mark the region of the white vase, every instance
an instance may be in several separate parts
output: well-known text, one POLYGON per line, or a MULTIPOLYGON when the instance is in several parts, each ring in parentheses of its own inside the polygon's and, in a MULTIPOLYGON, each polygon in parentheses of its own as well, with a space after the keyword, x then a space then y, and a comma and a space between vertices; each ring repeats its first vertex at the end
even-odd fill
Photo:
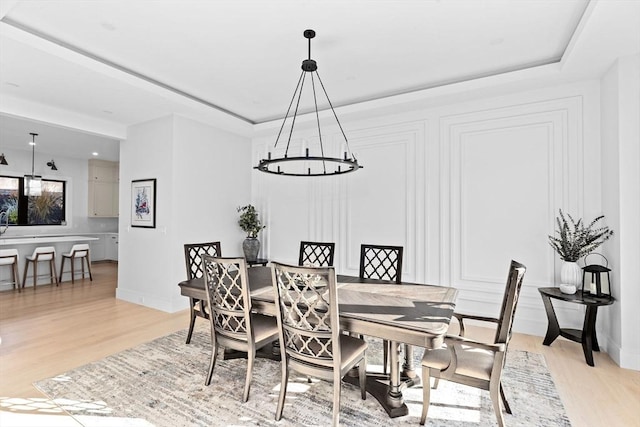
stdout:
POLYGON ((577 288, 581 288, 582 278, 582 268, 575 262, 563 261, 560 273, 561 282, 562 284, 573 285, 577 288))

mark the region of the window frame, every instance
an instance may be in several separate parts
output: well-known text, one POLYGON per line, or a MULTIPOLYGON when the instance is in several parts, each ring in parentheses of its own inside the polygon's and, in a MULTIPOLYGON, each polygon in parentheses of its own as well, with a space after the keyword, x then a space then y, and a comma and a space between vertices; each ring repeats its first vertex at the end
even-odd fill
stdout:
MULTIPOLYGON (((25 177, 19 176, 0 174, 0 178, 18 179, 18 188, 17 209, 18 213, 17 218, 17 222, 8 224, 11 226, 27 227, 38 226, 66 226, 67 206, 67 181, 62 179, 57 179, 41 178, 42 182, 62 183, 62 214, 59 223, 29 223, 29 196, 25 195, 24 189, 25 177)), ((33 197, 40 197, 38 196, 30 196, 33 197)))

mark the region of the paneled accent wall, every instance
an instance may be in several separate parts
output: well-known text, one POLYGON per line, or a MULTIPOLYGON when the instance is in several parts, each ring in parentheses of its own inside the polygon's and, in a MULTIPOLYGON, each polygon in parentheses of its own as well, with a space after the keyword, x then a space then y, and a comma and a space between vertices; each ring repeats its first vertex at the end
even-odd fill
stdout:
MULTIPOLYGON (((536 91, 351 122, 341 117, 353 151, 364 168, 355 173, 339 177, 319 178, 290 178, 253 173, 253 200, 263 209, 268 226, 262 236, 266 243, 262 254, 272 259, 296 262, 298 241, 307 239, 336 242, 336 267, 339 273, 358 274, 360 243, 401 245, 405 248, 403 278, 407 281, 453 286, 460 290, 458 310, 493 316, 498 314, 510 259, 515 259, 528 267, 515 325, 518 331, 543 335, 546 329, 546 318, 537 287, 553 285, 559 274, 560 260, 548 245, 548 235, 553 233, 559 208, 578 216, 600 212, 600 197, 590 197, 584 186, 594 181, 588 175, 600 176, 597 154, 599 150, 597 103, 597 84, 586 84, 536 91), (585 122, 590 132, 585 136, 585 122)), ((574 306, 558 309, 559 319, 571 326, 580 326, 583 312, 574 306)), ((253 146, 256 164, 270 138, 255 137, 253 146)), ((329 147, 340 146, 340 135, 336 131, 329 140, 329 147)), ((312 139, 313 130, 307 130, 300 138, 312 139)))

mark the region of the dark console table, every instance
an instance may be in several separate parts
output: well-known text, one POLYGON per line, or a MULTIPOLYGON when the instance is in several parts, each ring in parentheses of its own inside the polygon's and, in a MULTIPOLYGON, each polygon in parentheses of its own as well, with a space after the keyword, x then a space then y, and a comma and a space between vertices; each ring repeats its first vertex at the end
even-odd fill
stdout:
POLYGON ((548 320, 548 329, 543 344, 549 346, 559 335, 572 341, 581 343, 587 364, 590 366, 594 366, 592 351, 600 351, 597 340, 595 327, 598 307, 602 306, 611 305, 616 300, 611 297, 598 297, 578 290, 575 294, 565 294, 561 292, 559 288, 554 287, 538 288, 541 295, 545 308, 548 320), (572 329, 560 328, 551 300, 555 299, 586 306, 585 316, 582 330, 572 329))

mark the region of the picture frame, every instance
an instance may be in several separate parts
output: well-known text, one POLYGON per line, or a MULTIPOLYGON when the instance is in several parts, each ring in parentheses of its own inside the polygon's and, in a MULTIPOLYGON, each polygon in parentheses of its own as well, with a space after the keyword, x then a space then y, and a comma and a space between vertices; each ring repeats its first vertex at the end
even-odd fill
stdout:
POLYGON ((155 228, 156 224, 156 179, 142 179, 138 180, 132 180, 131 185, 131 226, 143 228, 155 228))

